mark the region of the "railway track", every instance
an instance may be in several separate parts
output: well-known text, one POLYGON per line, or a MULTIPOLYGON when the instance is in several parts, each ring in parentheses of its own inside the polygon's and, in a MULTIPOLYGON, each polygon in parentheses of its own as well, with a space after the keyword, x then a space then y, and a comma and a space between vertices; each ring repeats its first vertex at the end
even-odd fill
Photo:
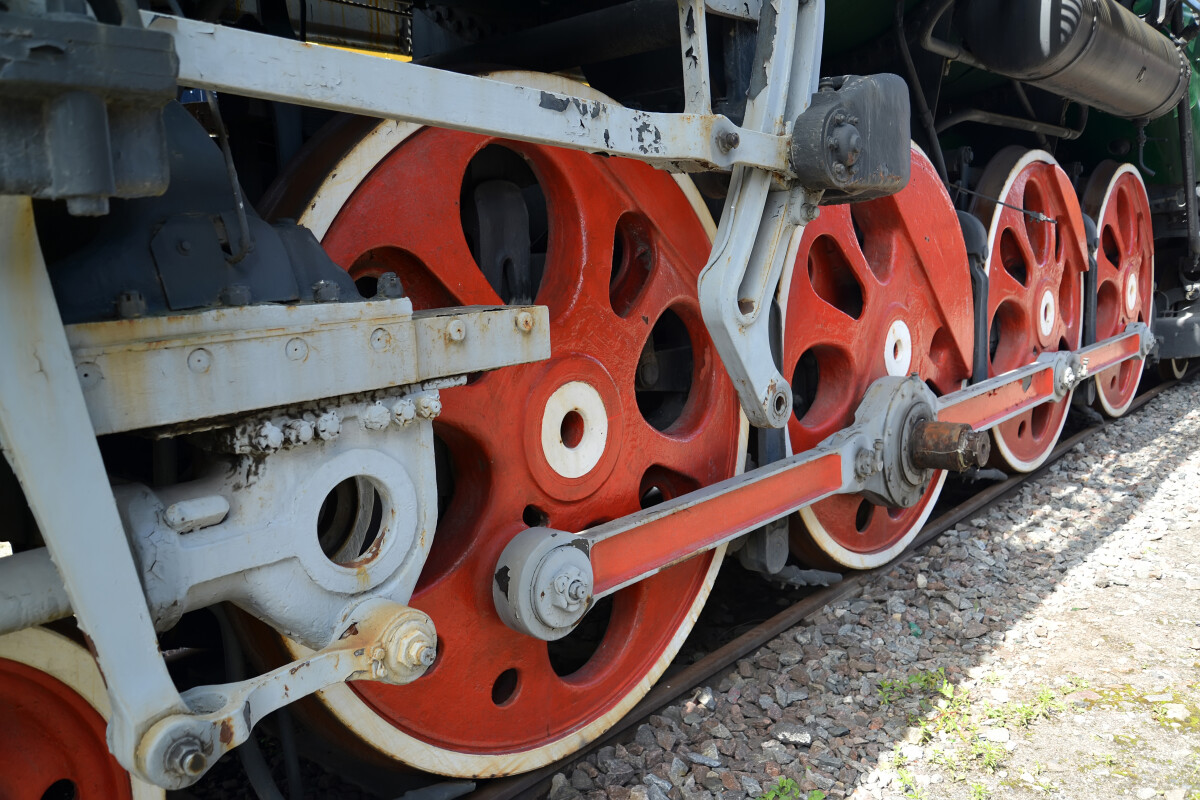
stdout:
MULTIPOLYGON (((1086 441, 1111 423, 1105 419, 1096 419, 1060 441, 1046 461, 1034 471, 1015 475, 975 493, 931 519, 903 553, 894 561, 875 569, 851 573, 841 582, 812 592, 691 664, 667 673, 633 710, 601 737, 568 758, 526 774, 480 782, 474 790, 461 796, 473 800, 509 800, 513 798, 542 797, 548 789, 551 777, 606 744, 617 740, 657 711, 718 675, 741 659, 839 599, 854 596, 875 578, 910 559, 955 525, 973 517, 1017 492, 1023 486, 1041 476, 1077 445, 1086 441)), ((1164 381, 1139 392, 1127 413, 1132 414, 1163 392, 1182 382, 1193 378, 1199 369, 1194 367, 1181 378, 1164 381)))

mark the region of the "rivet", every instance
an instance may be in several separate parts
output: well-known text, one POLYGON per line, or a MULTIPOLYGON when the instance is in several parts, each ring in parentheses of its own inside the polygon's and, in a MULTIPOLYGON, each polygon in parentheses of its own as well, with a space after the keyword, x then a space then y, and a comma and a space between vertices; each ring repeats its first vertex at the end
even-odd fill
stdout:
POLYGON ((302 360, 307 357, 309 350, 307 343, 302 338, 296 337, 288 341, 285 347, 286 354, 289 359, 295 361, 302 360))
POLYGON ((534 326, 534 318, 532 314, 526 311, 520 311, 515 318, 515 325, 517 329, 523 333, 527 333, 531 332, 534 326))
POLYGON ((188 355, 187 362, 189 370, 197 374, 203 374, 208 372, 211 366, 212 360, 210 352, 203 348, 197 348, 188 355))
POLYGON ((464 323, 459 319, 453 319, 447 326, 447 334, 450 340, 456 342, 461 342, 465 340, 467 332, 464 323))
POLYGON ((384 328, 377 328, 372 333, 370 339, 370 345, 373 350, 380 351, 387 349, 391 342, 391 335, 384 328))

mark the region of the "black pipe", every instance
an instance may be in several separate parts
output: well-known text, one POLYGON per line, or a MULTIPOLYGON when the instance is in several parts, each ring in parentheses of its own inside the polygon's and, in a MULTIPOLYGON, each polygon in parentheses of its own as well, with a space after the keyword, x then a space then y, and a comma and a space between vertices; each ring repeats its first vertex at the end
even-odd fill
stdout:
POLYGON ((949 115, 938 122, 936 128, 939 133, 960 124, 974 122, 1015 129, 1054 137, 1067 140, 1077 139, 1083 132, 1083 125, 1076 129, 978 109, 968 109, 949 115))
POLYGON ((934 116, 928 104, 927 99, 908 45, 904 21, 905 0, 897 0, 895 15, 896 36, 905 65, 910 88, 917 105, 918 115, 928 137, 934 164, 943 182, 948 186, 949 182, 947 167, 936 129, 934 116))
POLYGON ((1126 119, 1154 119, 1170 111, 1187 91, 1190 68, 1186 56, 1173 42, 1114 0, 965 0, 955 12, 955 25, 974 58, 990 71, 1126 119))
POLYGON ((959 210, 957 214, 968 256, 968 265, 972 286, 974 329, 974 343, 971 384, 976 384, 988 378, 990 341, 988 312, 989 296, 989 284, 986 264, 988 253, 988 233, 982 222, 971 213, 959 210))
POLYGON ((1182 152, 1182 162, 1184 170, 1184 183, 1185 205, 1188 230, 1188 245, 1190 264, 1190 270, 1195 270, 1200 260, 1200 217, 1198 217, 1196 188, 1196 172, 1194 152, 1194 133, 1190 99, 1190 91, 1180 99, 1177 110, 1182 152))

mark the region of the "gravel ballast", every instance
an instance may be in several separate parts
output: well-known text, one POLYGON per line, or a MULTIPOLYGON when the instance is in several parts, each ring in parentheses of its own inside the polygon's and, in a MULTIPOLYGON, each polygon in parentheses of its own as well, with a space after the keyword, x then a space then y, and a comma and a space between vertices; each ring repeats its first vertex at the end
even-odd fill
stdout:
POLYGON ((1118 797, 1200 799, 1200 381, 1192 380, 1164 392, 1128 418, 1111 423, 1013 496, 949 531, 925 551, 867 582, 859 595, 837 601, 743 660, 680 703, 663 708, 616 744, 603 747, 553 777, 550 800, 744 800, 774 793, 778 798, 860 798, 1118 797))

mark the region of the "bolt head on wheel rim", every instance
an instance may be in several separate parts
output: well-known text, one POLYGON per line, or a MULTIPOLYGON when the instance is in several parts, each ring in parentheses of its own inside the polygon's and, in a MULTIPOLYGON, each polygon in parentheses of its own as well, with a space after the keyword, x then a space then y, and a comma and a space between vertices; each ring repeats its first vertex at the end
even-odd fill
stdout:
POLYGON ((642 164, 437 129, 407 130, 386 122, 393 135, 367 135, 391 145, 361 168, 361 177, 319 234, 327 251, 357 279, 395 270, 417 308, 533 301, 550 307, 552 355, 548 361, 482 374, 463 387, 443 391, 444 409, 436 428, 453 485, 412 605, 430 614, 439 630, 439 656, 428 674, 409 688, 362 683, 323 692, 335 716, 375 747, 420 768, 453 775, 492 775, 527 770, 564 756, 615 722, 652 684, 678 648, 710 587, 719 559, 703 555, 619 593, 583 620, 580 633, 554 646, 516 634, 501 623, 491 602, 492 571, 506 542, 530 525, 577 531, 732 475, 737 470, 743 428, 734 394, 704 328, 695 296, 696 278, 708 256, 709 234, 680 183, 642 164), (489 270, 485 234, 517 220, 528 227, 524 262, 489 270))
MULTIPOLYGON (((984 170, 972 210, 989 228, 988 283, 989 377, 1032 363, 1040 352, 1078 349, 1081 343, 1083 322, 1082 277, 1088 263, 1082 213, 1068 177, 1048 153, 1012 147, 998 153, 984 170), (1048 217, 1048 222, 1025 213, 1023 209, 1048 217), (1002 205, 987 198, 998 198, 1002 205)), ((1048 459, 1065 423, 1070 403, 1070 396, 1059 402, 1043 404, 993 428, 994 457, 1013 470, 1030 471, 1048 459)))
MULTIPOLYGON (((793 270, 782 285, 784 317, 784 369, 793 386, 794 412, 787 428, 793 453, 808 449, 849 424, 868 386, 879 377, 916 374, 942 394, 956 390, 969 375, 973 337, 970 281, 965 270, 944 269, 944 263, 966 263, 966 253, 953 206, 927 157, 914 148, 910 185, 895 196, 859 204, 825 207, 817 220, 809 224, 788 258, 793 270)), ((894 509, 876 505, 857 495, 834 496, 802 511, 803 528, 793 525, 792 551, 804 561, 861 569, 888 562, 912 539, 930 512, 946 475, 938 473, 914 507, 894 509)))
MULTIPOLYGON (((1097 254, 1097 285, 1096 338, 1100 340, 1120 334, 1131 322, 1150 322, 1154 273, 1154 234, 1148 196, 1140 173, 1133 165, 1104 162, 1089 179, 1083 198, 1084 210, 1096 220, 1099 243, 1097 254)), ((1144 364, 1144 359, 1130 359, 1095 376, 1098 406, 1109 416, 1118 417, 1125 413, 1134 400, 1144 364)))

